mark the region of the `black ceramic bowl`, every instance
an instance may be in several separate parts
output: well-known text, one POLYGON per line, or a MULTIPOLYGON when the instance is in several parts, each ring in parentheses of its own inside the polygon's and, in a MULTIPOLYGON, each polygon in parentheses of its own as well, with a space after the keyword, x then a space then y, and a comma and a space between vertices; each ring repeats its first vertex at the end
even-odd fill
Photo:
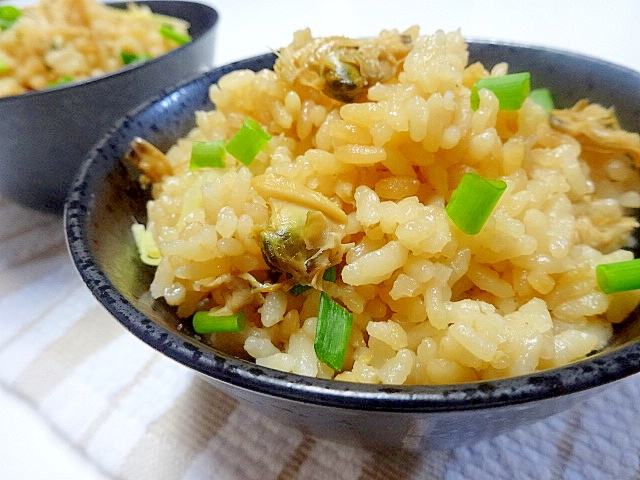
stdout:
MULTIPOLYGON (((165 303, 153 300, 147 292, 154 270, 140 263, 130 231, 133 218, 144 223, 146 196, 121 160, 134 136, 142 136, 165 150, 194 125, 194 110, 211 108, 207 94, 208 86, 233 69, 247 68, 255 70, 273 65, 274 56, 269 54, 215 69, 166 95, 142 106, 125 118, 101 140, 84 161, 73 183, 65 213, 66 231, 70 253, 82 277, 95 296, 117 320, 145 343, 200 374, 224 392, 289 425, 296 426, 316 435, 342 441, 416 448, 427 445, 451 445, 506 431, 562 411, 611 383, 640 371, 640 319, 636 313, 616 331, 611 346, 601 353, 564 367, 509 379, 445 386, 390 386, 354 384, 317 379, 279 372, 244 361, 206 346, 176 329, 177 317, 165 303)), ((470 44, 471 59, 491 66, 498 61, 508 61, 514 71, 530 70, 534 86, 548 86, 560 106, 569 106, 584 97, 606 105, 617 105, 622 125, 636 131, 640 125, 640 74, 599 60, 560 51, 476 41, 470 44)))
MULTIPOLYGON (((84 156, 114 122, 140 103, 179 83, 211 68, 218 15, 210 6, 186 1, 139 1, 140 5, 148 5, 154 12, 184 19, 190 23, 191 42, 161 56, 140 64, 135 64, 99 77, 53 88, 9 97, 0 98, 0 193, 24 205, 36 209, 61 214, 69 185, 84 156)), ((123 8, 126 2, 108 4, 123 8)))

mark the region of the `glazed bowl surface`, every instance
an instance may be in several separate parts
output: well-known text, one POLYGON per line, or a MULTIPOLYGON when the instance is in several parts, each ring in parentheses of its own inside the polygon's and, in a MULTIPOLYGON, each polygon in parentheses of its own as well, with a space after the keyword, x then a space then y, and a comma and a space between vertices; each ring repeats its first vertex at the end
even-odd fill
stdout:
MULTIPOLYGON (((364 385, 311 378, 275 371, 237 358, 203 344, 177 328, 179 321, 171 306, 150 296, 149 289, 154 269, 141 263, 129 228, 134 220, 145 223, 147 195, 123 160, 132 138, 140 135, 164 151, 194 126, 194 111, 212 108, 207 95, 209 86, 230 71, 246 68, 256 70, 273 66, 275 55, 266 54, 214 69, 145 104, 128 114, 97 143, 82 163, 66 202, 65 225, 69 251, 81 276, 95 297, 121 324, 142 341, 200 375, 227 394, 284 423, 325 438, 352 443, 413 448, 456 445, 505 432, 558 413, 602 390, 610 383, 640 372, 640 319, 637 312, 617 328, 610 346, 600 353, 566 366, 514 378, 453 385, 427 386, 364 385)), ((532 84, 550 88, 558 107, 569 107, 582 97, 606 105, 616 105, 622 127, 636 131, 640 125, 640 73, 595 59, 557 50, 477 40, 469 42, 470 62, 478 60, 490 68, 497 62, 508 61, 511 71, 531 71, 532 84)))
MULTIPOLYGON (((0 99, 0 193, 25 206, 61 215, 69 185, 84 156, 113 123, 139 104, 184 80, 195 76, 211 68, 213 62, 215 35, 218 19, 218 12, 209 6, 189 1, 169 1, 151 0, 136 3, 149 6, 153 12, 185 19, 190 23, 191 42, 161 56, 142 63, 131 64, 119 70, 94 78, 0 99)), ((127 2, 117 2, 108 4, 123 9, 127 2)))

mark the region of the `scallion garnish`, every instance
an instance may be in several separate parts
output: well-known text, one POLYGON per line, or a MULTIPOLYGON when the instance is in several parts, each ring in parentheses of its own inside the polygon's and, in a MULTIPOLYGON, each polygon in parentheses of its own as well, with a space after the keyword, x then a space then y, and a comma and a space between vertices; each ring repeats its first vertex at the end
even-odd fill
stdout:
POLYGON ((353 314, 333 300, 327 293, 321 292, 316 328, 316 334, 314 344, 314 348, 318 359, 326 364, 335 370, 340 371, 343 366, 353 321, 353 314))
POLYGON ((242 126, 228 143, 226 148, 228 153, 232 155, 242 163, 248 165, 253 161, 255 157, 267 144, 271 137, 255 120, 249 118, 244 121, 242 126))
POLYGON ((0 57, 0 74, 9 70, 9 67, 7 63, 4 59, 0 57))
POLYGON ((163 24, 160 28, 160 33, 163 37, 167 39, 172 40, 181 45, 191 42, 191 36, 176 31, 171 25, 167 24, 163 24))
POLYGON ((62 85, 72 82, 74 80, 73 77, 69 76, 64 76, 62 77, 61 77, 55 81, 52 82, 47 86, 52 87, 62 85))
MULTIPOLYGON (((326 270, 323 274, 323 280, 335 283, 337 279, 337 266, 333 265, 326 270)), ((288 291, 294 296, 297 296, 306 291, 312 288, 310 285, 296 284, 288 291)))
POLYGON ((477 80, 472 90, 470 99, 473 110, 477 110, 479 106, 479 97, 478 92, 483 89, 491 90, 495 94, 499 101, 499 108, 502 110, 518 110, 530 92, 530 72, 522 72, 496 77, 490 77, 477 80))
POLYGON ((458 186, 454 191, 449 202, 445 208, 447 214, 453 223, 462 231, 467 234, 472 235, 479 233, 508 185, 504 181, 497 179, 486 179, 475 173, 467 173, 462 178, 458 186))
POLYGON ((335 283, 337 279, 337 267, 338 266, 334 265, 325 270, 323 274, 323 280, 335 283))
POLYGON ((529 97, 536 103, 542 107, 545 113, 549 113, 550 110, 554 108, 554 104, 552 96, 549 90, 545 88, 538 88, 530 91, 529 97))
POLYGON ((224 333, 239 332, 243 330, 246 323, 246 316, 244 312, 240 312, 232 315, 221 315, 211 314, 206 311, 195 312, 192 320, 194 331, 199 334, 224 333))
POLYGON ((296 297, 302 293, 312 288, 310 285, 294 284, 291 288, 289 292, 290 293, 295 297, 296 297))
POLYGON ((8 5, 0 6, 0 30, 5 30, 10 28, 22 14, 22 11, 16 7, 8 5))
POLYGON ((123 62, 126 65, 136 62, 144 61, 152 58, 150 54, 144 53, 138 55, 127 51, 122 51, 120 55, 123 62))
POLYGON ((145 225, 137 223, 134 223, 131 228, 135 243, 137 247, 140 258, 143 263, 152 266, 158 266, 161 260, 161 254, 155 242, 151 231, 146 229, 145 225))
POLYGON ((189 169, 192 170, 205 167, 218 168, 223 168, 225 165, 225 161, 224 157, 225 153, 225 144, 224 140, 217 140, 213 141, 202 141, 193 143, 189 169))
POLYGON ((638 289, 640 289, 640 259, 603 264, 596 266, 596 278, 599 286, 602 291, 607 294, 638 289))

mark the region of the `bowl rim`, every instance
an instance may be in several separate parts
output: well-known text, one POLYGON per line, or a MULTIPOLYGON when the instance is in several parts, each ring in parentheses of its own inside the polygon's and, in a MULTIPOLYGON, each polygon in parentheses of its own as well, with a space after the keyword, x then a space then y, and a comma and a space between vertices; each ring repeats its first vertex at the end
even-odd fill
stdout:
MULTIPOLYGON (((112 135, 139 114, 181 88, 217 72, 224 73, 275 54, 266 53, 214 68, 181 83, 174 88, 148 100, 124 117, 98 141, 83 161, 73 181, 64 209, 64 219, 67 248, 82 279, 91 292, 112 316, 139 339, 161 353, 211 380, 244 390, 301 403, 346 409, 405 413, 450 412, 498 408, 575 394, 611 383, 640 372, 640 340, 630 341, 612 351, 599 354, 562 366, 515 377, 456 384, 436 385, 397 385, 363 384, 315 378, 273 370, 235 357, 203 344, 188 336, 168 330, 151 320, 126 299, 115 287, 93 258, 85 226, 91 214, 92 194, 84 190, 93 174, 92 167, 98 152, 106 147, 112 135)), ((474 38, 465 40, 479 47, 504 46, 524 50, 533 50, 580 59, 635 74, 640 82, 640 73, 604 60, 563 50, 539 46, 474 38)))
POLYGON ((151 7, 161 5, 184 5, 190 8, 198 8, 209 13, 207 17, 208 23, 207 27, 192 38, 191 42, 179 46, 159 56, 140 62, 132 63, 111 71, 96 76, 58 85, 54 85, 38 90, 32 90, 11 96, 0 97, 0 104, 27 99, 35 99, 58 94, 67 90, 104 82, 112 78, 129 75, 133 71, 137 71, 149 65, 164 61, 165 57, 172 57, 178 54, 183 49, 188 48, 195 43, 199 43, 206 33, 217 27, 219 14, 215 8, 207 4, 192 0, 135 0, 131 1, 108 1, 103 3, 107 6, 124 9, 130 3, 151 7))

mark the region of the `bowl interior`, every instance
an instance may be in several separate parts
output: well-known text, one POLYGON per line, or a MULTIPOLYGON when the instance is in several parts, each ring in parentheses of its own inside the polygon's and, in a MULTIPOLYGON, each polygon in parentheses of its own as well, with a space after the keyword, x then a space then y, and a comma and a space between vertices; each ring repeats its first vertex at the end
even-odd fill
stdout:
MULTIPOLYGON (((141 136, 165 150, 194 126, 193 114, 196 110, 212 108, 207 93, 209 85, 231 70, 246 68, 254 70, 271 67, 276 57, 271 53, 215 69, 179 87, 166 96, 152 100, 128 115, 96 145, 84 162, 76 177, 67 201, 65 217, 68 243, 71 254, 82 277, 98 300, 129 330, 149 345, 208 377, 240 388, 302 402, 356 409, 370 409, 388 411, 451 411, 504 406, 574 393, 610 382, 640 371, 640 320, 637 312, 616 330, 613 342, 606 351, 568 366, 521 377, 468 384, 436 386, 401 386, 359 385, 308 378, 270 370, 236 358, 201 344, 187 330, 177 331, 178 320, 173 310, 163 302, 151 298, 148 292, 154 269, 139 262, 130 229, 133 219, 144 223, 147 193, 138 186, 136 175, 121 161, 133 136, 141 136)), ((511 71, 531 71, 533 87, 549 87, 558 107, 568 107, 583 97, 607 105, 616 105, 621 124, 627 129, 638 130, 640 120, 640 74, 599 60, 560 51, 471 40, 469 47, 471 61, 482 61, 488 68, 501 61, 509 62, 511 71)))

